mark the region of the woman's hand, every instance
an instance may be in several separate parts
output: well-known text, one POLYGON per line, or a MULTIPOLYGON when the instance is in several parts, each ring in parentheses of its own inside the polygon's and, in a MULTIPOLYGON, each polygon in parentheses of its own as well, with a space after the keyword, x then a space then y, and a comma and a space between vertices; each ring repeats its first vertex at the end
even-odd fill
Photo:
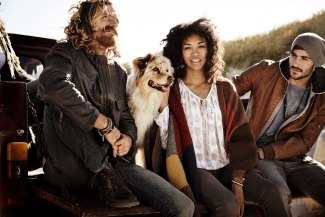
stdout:
POLYGON ((232 184, 232 191, 235 195, 237 203, 237 217, 242 217, 244 213, 244 198, 243 187, 237 184, 233 183, 232 184))
POLYGON ((158 111, 161 113, 168 104, 169 95, 170 91, 170 87, 168 87, 168 90, 163 94, 163 98, 159 108, 158 111))

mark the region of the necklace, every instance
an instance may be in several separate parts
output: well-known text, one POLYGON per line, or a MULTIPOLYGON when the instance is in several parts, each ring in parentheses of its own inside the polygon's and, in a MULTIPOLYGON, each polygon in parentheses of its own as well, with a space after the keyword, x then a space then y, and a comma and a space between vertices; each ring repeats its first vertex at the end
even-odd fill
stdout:
MULTIPOLYGON (((309 89, 309 87, 308 85, 304 91, 303 95, 301 97, 298 105, 295 111, 290 117, 293 115, 297 114, 300 107, 302 103, 305 96, 309 89)), ((287 93, 286 93, 284 98, 283 113, 283 119, 286 120, 287 120, 288 117, 286 117, 287 115, 286 116, 287 110, 287 98, 288 90, 287 93)))

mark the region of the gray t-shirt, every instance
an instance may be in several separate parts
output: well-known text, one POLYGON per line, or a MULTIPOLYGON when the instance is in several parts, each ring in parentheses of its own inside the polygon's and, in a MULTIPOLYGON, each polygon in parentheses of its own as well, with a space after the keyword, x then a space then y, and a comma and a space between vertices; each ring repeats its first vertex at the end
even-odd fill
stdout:
POLYGON ((289 83, 289 84, 286 96, 280 108, 273 121, 262 135, 257 141, 257 146, 260 147, 275 141, 275 138, 276 134, 280 127, 284 122, 284 121, 288 119, 294 115, 301 113, 304 109, 306 105, 310 91, 310 86, 306 89, 297 87, 289 83))

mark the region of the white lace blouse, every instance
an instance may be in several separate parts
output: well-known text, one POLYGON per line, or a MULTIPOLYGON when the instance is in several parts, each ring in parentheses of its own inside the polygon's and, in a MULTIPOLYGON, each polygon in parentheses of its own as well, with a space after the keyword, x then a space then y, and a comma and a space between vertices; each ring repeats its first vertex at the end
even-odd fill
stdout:
MULTIPOLYGON (((203 99, 194 94, 183 82, 183 81, 179 79, 179 85, 180 89, 181 101, 185 114, 192 139, 196 157, 197 167, 209 170, 215 170, 223 167, 229 163, 229 159, 224 146, 224 136, 221 111, 219 105, 216 85, 212 85, 207 97, 203 99)), ((163 148, 167 145, 169 109, 167 106, 162 112, 155 117, 155 121, 160 128, 163 148)))

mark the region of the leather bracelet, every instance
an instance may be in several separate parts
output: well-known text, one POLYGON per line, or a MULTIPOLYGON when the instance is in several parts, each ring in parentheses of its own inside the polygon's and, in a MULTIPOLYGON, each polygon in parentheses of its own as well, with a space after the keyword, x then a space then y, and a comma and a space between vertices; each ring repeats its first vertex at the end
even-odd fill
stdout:
POLYGON ((112 120, 110 118, 106 117, 107 121, 107 123, 106 127, 105 127, 101 129, 98 130, 103 131, 110 127, 112 124, 112 120))
POLYGON ((107 121, 107 125, 106 127, 102 129, 98 129, 98 132, 101 137, 102 137, 102 140, 104 143, 105 139, 105 135, 106 135, 112 132, 113 128, 114 128, 112 120, 110 118, 106 117, 108 122, 107 121))

